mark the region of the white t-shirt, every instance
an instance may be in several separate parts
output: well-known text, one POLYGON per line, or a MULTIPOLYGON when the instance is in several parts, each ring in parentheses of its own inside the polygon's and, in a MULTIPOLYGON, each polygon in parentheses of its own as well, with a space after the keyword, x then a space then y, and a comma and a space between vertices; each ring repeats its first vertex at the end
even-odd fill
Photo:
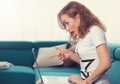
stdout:
POLYGON ((80 61, 81 73, 83 74, 81 74, 83 78, 86 78, 95 70, 99 63, 99 59, 96 49, 96 47, 100 45, 101 44, 106 43, 106 39, 105 34, 103 30, 97 26, 92 26, 94 27, 91 27, 89 32, 88 33, 85 37, 85 38, 82 39, 77 42, 75 52, 76 50, 77 55, 80 56, 80 61))

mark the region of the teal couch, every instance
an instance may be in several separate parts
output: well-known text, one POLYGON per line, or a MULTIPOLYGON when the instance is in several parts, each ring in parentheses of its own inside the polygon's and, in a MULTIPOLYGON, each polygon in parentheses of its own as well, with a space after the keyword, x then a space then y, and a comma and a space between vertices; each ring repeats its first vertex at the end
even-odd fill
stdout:
POLYGON ((32 50, 31 50, 34 46, 35 45, 31 42, 24 42, 20 41, 22 42, 12 41, 3 41, 1 42, 0 43, 0 61, 7 61, 13 64, 13 66, 12 66, 8 69, 0 69, 0 84, 35 84, 35 73, 33 67, 32 69, 32 65, 34 62, 33 56, 32 54, 32 50))
MULTIPOLYGON (((68 43, 65 41, 41 41, 37 42, 23 41, 0 41, 0 61, 7 61, 13 64, 9 69, 0 69, 0 84, 35 84, 36 80, 40 79, 39 78, 38 71, 37 69, 32 67, 35 61, 33 56, 32 49, 33 48, 36 50, 34 51, 37 57, 39 47, 49 47, 65 43, 68 43)), ((120 44, 112 43, 108 43, 108 47, 110 52, 112 65, 110 69, 109 68, 110 74, 110 76, 109 76, 111 84, 120 84, 120 79, 119 81, 120 73, 119 74, 120 68, 119 66, 120 62, 120 44)), ((62 66, 46 67, 40 68, 41 74, 44 75, 50 75, 65 76, 76 75, 80 75, 80 69, 79 65, 74 66, 64 67, 61 65, 62 66)))

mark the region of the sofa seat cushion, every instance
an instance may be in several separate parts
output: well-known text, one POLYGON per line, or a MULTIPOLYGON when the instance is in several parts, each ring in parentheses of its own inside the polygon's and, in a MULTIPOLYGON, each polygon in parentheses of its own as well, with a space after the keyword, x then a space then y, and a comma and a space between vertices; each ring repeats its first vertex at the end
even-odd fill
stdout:
POLYGON ((45 68, 40 68, 41 72, 58 72, 69 73, 67 72, 72 73, 80 73, 80 70, 74 67, 43 67, 45 68))
POLYGON ((24 66, 13 66, 15 65, 11 66, 10 68, 6 69, 0 69, 0 83, 5 84, 35 84, 35 77, 34 70, 32 68, 24 66))
POLYGON ((120 73, 120 61, 117 61, 117 60, 113 62, 111 67, 109 71, 110 71, 110 77, 109 75, 110 83, 111 84, 120 84, 120 77, 119 79, 120 73))
MULTIPOLYGON (((41 75, 50 76, 65 76, 78 75, 80 76, 80 70, 78 68, 72 67, 41 67, 43 68, 39 68, 41 75)), ((38 70, 39 69, 35 68, 36 78, 37 81, 39 79, 39 75, 38 70)))

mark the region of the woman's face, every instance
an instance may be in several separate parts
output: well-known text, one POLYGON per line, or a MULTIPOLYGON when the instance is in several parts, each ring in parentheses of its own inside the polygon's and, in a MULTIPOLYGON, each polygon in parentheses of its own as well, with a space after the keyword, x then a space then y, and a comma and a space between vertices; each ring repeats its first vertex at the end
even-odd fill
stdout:
POLYGON ((69 31, 72 35, 79 36, 79 31, 78 30, 80 23, 80 16, 77 14, 75 18, 72 18, 67 15, 68 14, 63 14, 62 16, 61 14, 61 19, 62 23, 68 32, 69 31))

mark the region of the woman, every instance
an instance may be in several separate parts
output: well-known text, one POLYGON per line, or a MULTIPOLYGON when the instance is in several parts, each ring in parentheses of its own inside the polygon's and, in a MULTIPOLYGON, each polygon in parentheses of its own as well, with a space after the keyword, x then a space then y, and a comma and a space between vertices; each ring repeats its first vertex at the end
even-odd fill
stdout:
POLYGON ((58 16, 58 20, 60 27, 64 29, 70 33, 70 42, 71 44, 75 49, 76 54, 66 49, 61 48, 57 47, 56 48, 59 52, 49 57, 51 58, 59 55, 59 58, 62 60, 70 59, 80 64, 81 70, 81 77, 74 75, 76 76, 70 76, 68 80, 68 81, 73 82, 77 84, 109 84, 108 74, 107 71, 110 67, 111 66, 110 57, 106 43, 105 33, 104 32, 106 31, 104 26, 94 14, 82 4, 74 1, 70 1, 59 13, 58 16))
POLYGON ((58 56, 56 55, 59 54, 59 58, 62 60, 68 59, 68 58, 80 64, 81 68, 81 73, 82 77, 74 76, 69 77, 69 81, 75 82, 78 84, 94 84, 92 83, 99 84, 109 84, 108 76, 107 71, 111 65, 110 58, 110 57, 106 43, 105 35, 104 32, 106 31, 104 26, 99 20, 90 10, 80 3, 73 1, 69 3, 59 12, 58 16, 58 20, 61 28, 65 29, 66 30, 70 33, 71 37, 70 40, 73 46, 75 46, 75 50, 76 54, 73 53, 65 49, 57 48, 60 52, 50 57, 58 56))

